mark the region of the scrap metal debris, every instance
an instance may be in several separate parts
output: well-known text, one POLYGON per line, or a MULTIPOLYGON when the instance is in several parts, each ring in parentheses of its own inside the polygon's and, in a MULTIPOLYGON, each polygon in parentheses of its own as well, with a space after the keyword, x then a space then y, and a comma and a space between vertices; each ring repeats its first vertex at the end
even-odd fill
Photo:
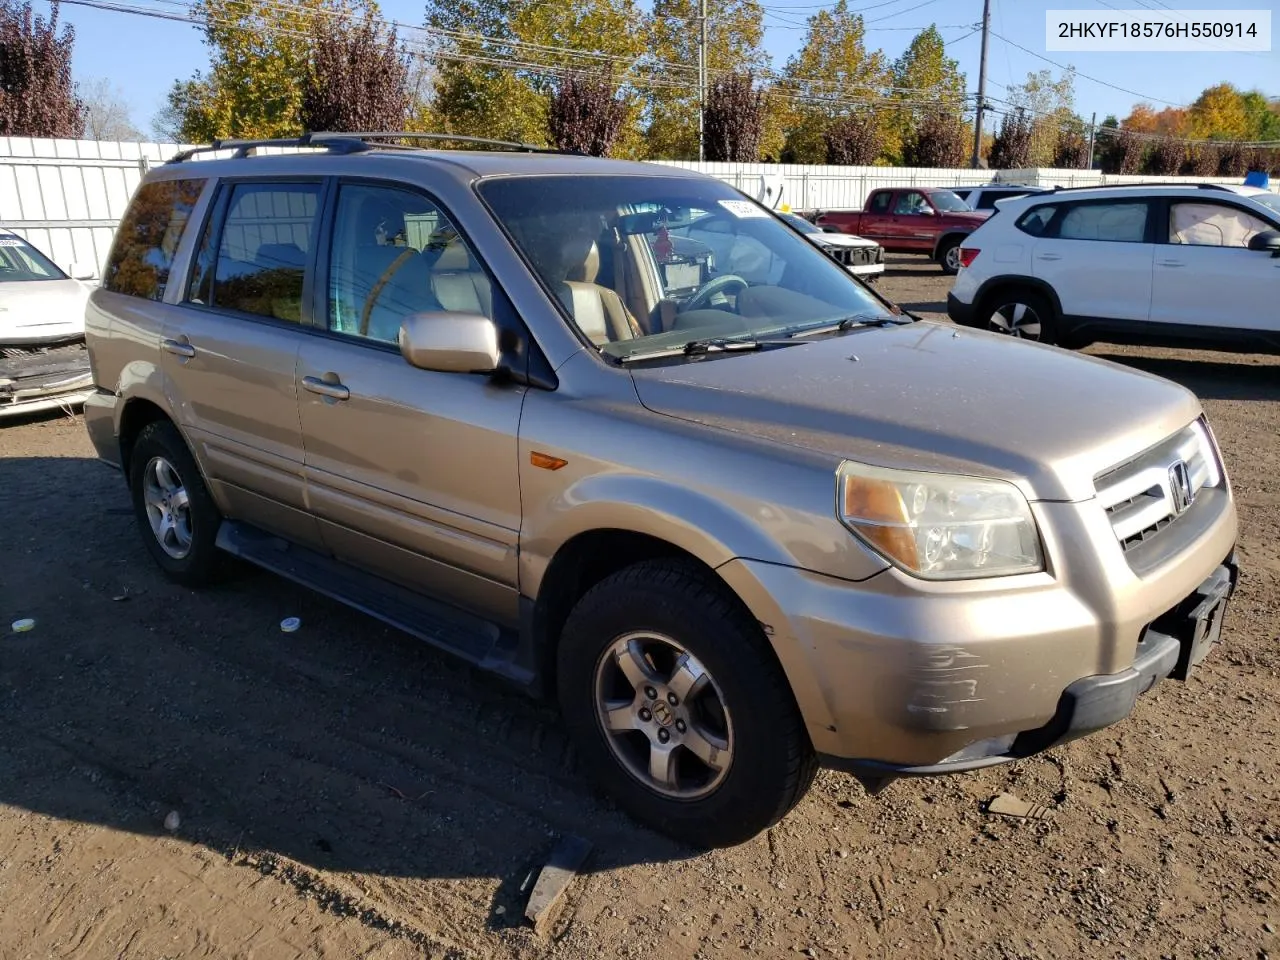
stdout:
POLYGON ((525 910, 525 918, 530 921, 539 936, 544 936, 554 919, 560 901, 577 871, 581 868, 592 848, 590 843, 584 839, 573 835, 565 835, 552 851, 545 866, 541 869, 525 910))

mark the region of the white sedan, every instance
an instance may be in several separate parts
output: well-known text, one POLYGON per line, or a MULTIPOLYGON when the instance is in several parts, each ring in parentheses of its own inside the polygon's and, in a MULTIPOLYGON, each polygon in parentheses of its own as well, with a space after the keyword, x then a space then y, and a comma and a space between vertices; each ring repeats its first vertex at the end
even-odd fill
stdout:
POLYGON ((808 239, 825 250, 852 273, 862 279, 870 281, 882 275, 884 271, 884 249, 874 241, 858 236, 841 232, 827 232, 795 213, 783 212, 778 215, 796 229, 805 234, 808 239))
POLYGON ((69 408, 82 402, 91 391, 92 379, 84 337, 85 307, 90 288, 66 273, 22 237, 0 229, 0 417, 48 409, 69 408))

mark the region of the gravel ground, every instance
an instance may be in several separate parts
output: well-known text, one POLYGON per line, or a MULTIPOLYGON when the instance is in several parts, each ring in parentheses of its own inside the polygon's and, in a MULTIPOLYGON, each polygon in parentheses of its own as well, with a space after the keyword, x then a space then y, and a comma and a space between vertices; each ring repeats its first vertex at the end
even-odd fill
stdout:
MULTIPOLYGON (((809 797, 770 833, 736 849, 696 855, 637 827, 591 792, 551 713, 399 633, 267 574, 247 572, 217 590, 194 593, 164 582, 140 545, 120 476, 93 461, 81 420, 53 416, 0 426, 0 618, 36 617, 35 630, 0 638, 0 903, 0 957, 721 957, 1280 957, 1280 782, 1277 778, 1280 589, 1280 358, 1095 346, 1089 351, 1179 380, 1202 396, 1223 446, 1240 505, 1243 576, 1222 644, 1188 684, 1163 683, 1121 726, 1032 760, 955 779, 898 782, 871 798, 849 777, 823 772, 809 797), (588 837, 596 850, 546 938, 519 924, 524 878, 566 830, 588 837), (990 818, 981 805, 1001 790, 1052 807, 1041 822, 990 818), (301 631, 285 635, 277 626, 285 616, 301 616, 301 631)), ((943 316, 949 280, 922 260, 896 257, 880 286, 892 298, 926 315, 943 316)))

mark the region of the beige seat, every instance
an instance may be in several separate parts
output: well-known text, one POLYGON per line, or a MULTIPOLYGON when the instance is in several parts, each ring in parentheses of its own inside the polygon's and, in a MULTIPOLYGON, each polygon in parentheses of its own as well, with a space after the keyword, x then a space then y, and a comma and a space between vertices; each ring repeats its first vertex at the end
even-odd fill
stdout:
POLYGON ((454 239, 445 248, 433 264, 431 284, 436 298, 446 311, 477 313, 492 318, 492 294, 490 282, 487 276, 471 257, 469 249, 461 239, 454 239))
POLYGON ((586 257, 581 265, 570 270, 564 285, 568 289, 567 303, 576 323, 586 336, 597 346, 613 341, 629 339, 644 335, 634 317, 614 290, 598 283, 600 268, 600 258, 597 244, 593 242, 586 257))

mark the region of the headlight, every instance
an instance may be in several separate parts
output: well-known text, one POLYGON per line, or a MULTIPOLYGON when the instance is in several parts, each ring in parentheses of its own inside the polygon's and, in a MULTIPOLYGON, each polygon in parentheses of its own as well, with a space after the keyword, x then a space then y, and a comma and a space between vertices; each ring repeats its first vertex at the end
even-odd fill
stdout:
POLYGON ((1222 480, 1221 459, 1217 445, 1209 429, 1207 422, 1202 418, 1192 423, 1191 428, 1196 437, 1201 458, 1206 470, 1206 474, 1203 486, 1210 487, 1218 487, 1222 480))
POLYGON ((878 553, 913 575, 929 579, 957 579, 1003 576, 1044 570, 1040 539, 1027 500, 1013 484, 1004 481, 918 472, 891 470, 845 461, 837 471, 837 507, 841 521, 878 553))

